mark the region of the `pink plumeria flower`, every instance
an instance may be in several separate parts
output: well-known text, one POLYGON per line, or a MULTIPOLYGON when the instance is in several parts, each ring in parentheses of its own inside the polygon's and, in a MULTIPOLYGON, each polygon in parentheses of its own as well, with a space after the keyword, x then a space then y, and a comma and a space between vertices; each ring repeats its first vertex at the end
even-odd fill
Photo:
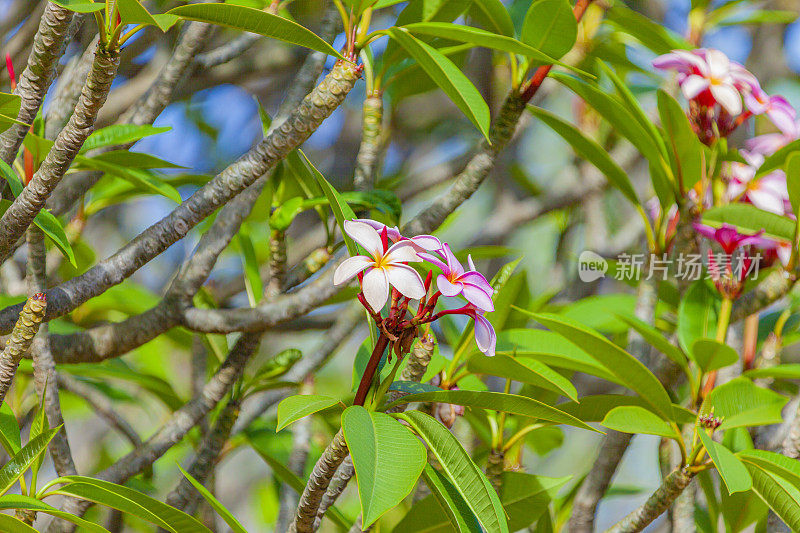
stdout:
POLYGON ((383 239, 375 228, 361 221, 349 220, 344 223, 344 231, 366 250, 369 255, 359 255, 348 258, 334 272, 334 284, 339 285, 348 281, 363 271, 361 282, 361 288, 367 303, 378 313, 387 302, 390 291, 390 285, 395 287, 402 295, 412 299, 421 299, 426 293, 424 283, 417 271, 404 263, 421 261, 411 241, 400 241, 389 247, 384 245, 383 239))
POLYGON ((474 320, 474 328, 475 340, 479 350, 487 356, 494 357, 495 353, 497 338, 496 334, 492 325, 484 316, 484 312, 472 305, 469 305, 464 308, 464 313, 474 320))
POLYGON ((765 114, 781 132, 792 132, 796 128, 795 124, 796 114, 795 110, 784 97, 777 95, 769 96, 759 86, 750 92, 745 94, 745 103, 749 111, 756 115, 760 115, 765 114))
POLYGON ((460 294, 471 304, 477 308, 487 312, 494 311, 494 305, 492 301, 493 290, 490 284, 483 275, 477 272, 470 256, 468 260, 469 270, 465 270, 461 264, 452 252, 448 244, 444 243, 441 251, 444 261, 440 260, 437 256, 430 254, 421 254, 422 258, 438 266, 443 271, 437 278, 437 288, 444 296, 453 297, 460 294))
POLYGON ((397 226, 391 227, 377 221, 370 219, 354 219, 358 222, 362 222, 371 226, 380 234, 386 228, 388 239, 395 243, 402 241, 409 241, 414 244, 418 251, 439 251, 442 247, 442 243, 437 237, 430 235, 421 235, 409 238, 402 236, 397 226))
POLYGON ((792 127, 783 130, 779 133, 773 133, 761 135, 747 140, 745 144, 748 150, 767 156, 772 154, 781 148, 800 137, 800 123, 794 122, 792 127))
POLYGON ((763 230, 753 235, 745 235, 738 232, 734 226, 724 224, 718 228, 714 228, 710 226, 699 223, 694 223, 693 225, 696 231, 705 237, 718 243, 727 255, 731 255, 737 248, 749 245, 753 245, 757 247, 767 248, 773 245, 772 242, 762 236, 763 230))
POLYGON ((696 100, 707 108, 718 104, 731 115, 739 115, 742 111, 742 100, 741 93, 749 93, 758 83, 754 76, 737 63, 733 62, 721 51, 713 49, 698 49, 690 52, 679 50, 660 56, 653 61, 654 67, 661 69, 674 69, 680 73, 679 83, 683 94, 689 100, 696 100))
POLYGON ((763 163, 764 157, 758 153, 741 150, 741 154, 748 164, 734 162, 728 167, 729 179, 728 188, 726 192, 729 200, 734 201, 741 199, 746 200, 761 209, 781 215, 787 214, 787 205, 790 206, 785 173, 778 169, 755 180, 756 169, 763 163))

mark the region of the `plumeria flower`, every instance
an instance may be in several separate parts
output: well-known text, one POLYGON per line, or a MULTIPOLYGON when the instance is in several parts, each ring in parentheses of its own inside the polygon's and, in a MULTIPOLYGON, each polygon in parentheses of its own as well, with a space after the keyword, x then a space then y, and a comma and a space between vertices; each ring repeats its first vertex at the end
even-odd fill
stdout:
POLYGON ((784 97, 777 95, 770 96, 759 87, 745 94, 745 103, 749 111, 756 115, 760 115, 765 114, 781 132, 794 132, 796 128, 795 121, 796 117, 796 113, 794 109, 784 97))
POLYGON ((475 324, 474 328, 475 340, 479 350, 487 356, 492 357, 495 355, 497 337, 493 327, 489 320, 484 317, 484 312, 472 305, 467 305, 462 312, 473 319, 475 324))
POLYGON ((794 122, 792 127, 777 133, 764 134, 747 140, 745 143, 746 148, 752 152, 756 152, 765 156, 770 155, 800 137, 800 123, 794 122))
POLYGON ((653 61, 653 67, 660 69, 674 69, 680 73, 679 83, 683 94, 689 100, 696 100, 707 108, 718 104, 731 115, 739 115, 742 111, 742 100, 741 93, 749 93, 758 83, 754 76, 737 63, 733 62, 721 51, 713 49, 698 49, 690 52, 679 50, 660 56, 653 61))
POLYGON ((414 244, 418 251, 439 251, 442 247, 442 243, 437 237, 430 235, 421 235, 409 238, 402 236, 397 226, 391 227, 377 221, 369 219, 355 219, 355 221, 367 224, 374 228, 379 234, 386 228, 388 239, 395 243, 402 241, 409 241, 414 244))
POLYGON ((438 266, 443 271, 437 278, 437 288, 445 296, 452 297, 460 294, 471 304, 477 308, 487 312, 494 311, 494 305, 492 301, 493 290, 490 284, 483 275, 477 272, 470 256, 468 260, 469 270, 465 270, 461 264, 452 252, 448 244, 444 242, 441 253, 445 260, 443 261, 431 254, 421 254, 422 258, 438 266))
POLYGON ((693 225, 696 231, 705 237, 718 243, 727 255, 731 255, 737 248, 749 245, 766 248, 770 247, 773 243, 762 236, 763 230, 753 235, 745 235, 738 232, 734 226, 724 224, 718 228, 714 228, 710 226, 699 223, 694 223, 693 225))
POLYGON ((362 272, 361 286, 364 297, 374 311, 379 312, 387 302, 390 291, 390 285, 394 287, 404 296, 411 299, 421 299, 426 293, 424 283, 417 271, 405 263, 422 261, 412 243, 404 240, 394 243, 390 248, 375 228, 361 221, 351 220, 344 223, 344 231, 366 250, 369 255, 359 255, 348 258, 334 272, 334 285, 343 284, 362 272))
POLYGON ((787 205, 790 211, 789 199, 785 172, 777 170, 755 179, 756 170, 764 162, 764 157, 760 154, 741 150, 740 152, 747 164, 732 162, 728 167, 728 188, 726 192, 729 200, 733 201, 741 199, 746 200, 761 209, 781 215, 787 214, 787 205))

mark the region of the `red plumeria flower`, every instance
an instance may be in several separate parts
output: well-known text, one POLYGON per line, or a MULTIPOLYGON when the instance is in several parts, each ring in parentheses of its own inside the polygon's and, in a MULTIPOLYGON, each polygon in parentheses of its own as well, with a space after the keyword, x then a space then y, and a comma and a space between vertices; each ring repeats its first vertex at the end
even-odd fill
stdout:
POLYGON ((718 243, 727 255, 731 255, 737 248, 749 245, 766 248, 771 246, 772 242, 768 239, 762 237, 764 231, 762 230, 753 235, 745 235, 738 232, 735 227, 724 223, 720 228, 716 228, 699 223, 694 223, 693 225, 696 231, 705 237, 718 243))

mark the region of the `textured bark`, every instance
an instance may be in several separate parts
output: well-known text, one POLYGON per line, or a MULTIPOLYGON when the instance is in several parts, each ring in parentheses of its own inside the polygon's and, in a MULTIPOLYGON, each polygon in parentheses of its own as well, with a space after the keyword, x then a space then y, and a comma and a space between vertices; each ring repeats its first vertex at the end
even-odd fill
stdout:
POLYGON ((487 460, 486 475, 494 490, 499 494, 501 493, 502 485, 502 475, 504 471, 505 461, 505 453, 499 450, 490 450, 487 460))
POLYGON ((53 146, 31 180, 16 199, 11 204, 0 219, 0 260, 6 258, 17 241, 23 235, 35 216, 44 206, 47 199, 68 169, 88 136, 92 133, 97 114, 105 101, 119 65, 119 53, 106 51, 102 46, 98 46, 92 68, 84 86, 76 108, 67 124, 55 139, 53 146))
POLYGON ((13 381, 20 360, 30 347, 42 321, 46 308, 46 299, 43 293, 37 293, 26 301, 15 326, 6 342, 5 348, 0 355, 0 402, 3 401, 13 381))
POLYGON ((742 295, 734 304, 731 317, 731 322, 735 322, 743 319, 750 315, 758 312, 786 295, 794 286, 796 282, 796 278, 794 274, 779 269, 774 271, 761 281, 758 284, 754 289, 742 295))
MULTIPOLYGON (((206 483, 213 471, 220 453, 229 438, 234 424, 239 414, 240 405, 237 400, 231 399, 226 404, 220 413, 211 429, 201 442, 193 460, 186 469, 189 474, 202 484, 206 483)), ((181 477, 176 487, 166 498, 166 503, 189 514, 194 514, 201 500, 201 496, 186 477, 181 477)))
POLYGON ((665 511, 691 482, 693 475, 682 469, 674 470, 648 499, 645 503, 607 531, 607 533, 635 533, 642 530, 665 511))
MULTIPOLYGON (((292 427, 292 447, 287 466, 292 472, 302 478, 306 467, 312 434, 311 429, 312 417, 308 416, 298 421, 292 427)), ((281 486, 279 502, 280 500, 278 519, 276 524, 275 531, 287 531, 298 504, 299 498, 295 490, 284 483, 281 486)), ((312 394, 312 388, 308 384, 299 390, 299 394, 312 394)))
MULTIPOLYGON (((594 519, 597 506, 604 495, 619 464, 632 439, 632 434, 608 430, 601 443, 598 457, 580 487, 575 497, 569 523, 569 532, 574 533, 591 533, 594 529, 594 519)), ((654 280, 641 280, 637 289, 636 317, 645 322, 652 324, 657 296, 654 280)), ((628 349, 632 355, 647 365, 650 353, 650 347, 638 333, 631 332, 628 349)))
POLYGON ((425 208, 403 228, 403 233, 412 235, 427 234, 439 227, 450 214, 473 194, 486 178, 493 167, 498 156, 512 138, 520 117, 525 109, 526 103, 518 93, 512 91, 507 97, 489 132, 490 144, 484 139, 464 170, 456 177, 455 182, 447 192, 425 208))
MULTIPOLYGON (((360 76, 360 69, 351 63, 339 62, 313 92, 307 96, 299 106, 280 127, 250 151, 197 191, 166 217, 151 226, 109 258, 100 262, 83 274, 71 279, 48 292, 51 302, 47 319, 59 317, 124 280, 185 235, 196 225, 268 172, 274 165, 308 138, 344 99, 360 76)), ((7 313, 14 311, 14 305, 0 313, 0 333, 7 313)))
POLYGON ((320 502, 331 481, 337 469, 348 453, 343 433, 340 429, 315 465, 307 484, 300 498, 294 519, 288 530, 291 533, 313 533, 315 520, 320 502))
MULTIPOLYGON (((64 425, 58 388, 58 379, 49 341, 48 324, 43 324, 40 329, 41 342, 34 344, 32 351, 35 389, 40 398, 44 398, 44 408, 50 428, 64 425)), ((36 226, 31 226, 27 232, 28 257, 27 272, 30 293, 41 293, 46 287, 46 251, 43 232, 36 226)), ((77 472, 65 428, 54 436, 48 447, 58 476, 77 475, 77 472)))
POLYGON ((209 68, 223 64, 241 55, 254 45, 261 37, 259 34, 243 33, 230 41, 213 50, 199 55, 195 58, 195 62, 200 66, 204 68, 209 68))
MULTIPOLYGON (((21 97, 21 107, 17 119, 25 124, 32 124, 51 83, 73 18, 73 12, 48 1, 41 18, 27 65, 21 76, 15 93, 21 97)), ((28 130, 27 126, 16 124, 0 135, 0 158, 7 164, 11 164, 28 130)))
POLYGON ((372 188, 376 176, 378 163, 383 144, 382 132, 383 112, 383 100, 381 94, 371 94, 366 97, 363 104, 362 131, 362 137, 357 157, 354 178, 354 185, 357 190, 367 190, 372 188))
POLYGON ((59 77, 53 99, 48 105, 47 113, 45 117, 45 137, 53 141, 67 122, 74 110, 82 91, 83 85, 91 70, 99 37, 95 37, 83 53, 78 57, 72 59, 59 77))
POLYGON ((400 374, 400 380, 409 381, 420 382, 424 376, 432 357, 435 344, 435 338, 430 332, 420 337, 408 356, 406 364, 400 374))
POLYGON ((269 274, 268 280, 264 287, 264 298, 269 299, 273 298, 284 291, 287 267, 286 235, 284 231, 276 230, 272 230, 269 243, 270 247, 269 274))

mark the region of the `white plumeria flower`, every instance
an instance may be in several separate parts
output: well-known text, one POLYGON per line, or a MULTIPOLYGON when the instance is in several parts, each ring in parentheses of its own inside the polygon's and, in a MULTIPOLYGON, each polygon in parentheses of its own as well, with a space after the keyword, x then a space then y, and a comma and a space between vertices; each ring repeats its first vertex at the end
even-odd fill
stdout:
POLYGON ((735 69, 733 69, 730 61, 725 54, 717 50, 709 49, 706 53, 706 61, 698 64, 698 73, 689 75, 681 84, 681 88, 687 99, 693 99, 705 90, 709 90, 714 99, 731 115, 739 115, 742 110, 742 101, 741 96, 736 86, 735 69))
POLYGON ((374 311, 380 312, 388 300, 391 285, 395 287, 402 295, 412 299, 421 299, 426 293, 424 284, 419 273, 405 263, 423 261, 418 255, 412 242, 407 240, 400 241, 385 249, 380 234, 370 225, 361 221, 349 220, 344 223, 344 231, 366 250, 369 255, 359 255, 348 258, 334 272, 334 284, 339 285, 348 281, 364 270, 361 286, 365 298, 374 311))

